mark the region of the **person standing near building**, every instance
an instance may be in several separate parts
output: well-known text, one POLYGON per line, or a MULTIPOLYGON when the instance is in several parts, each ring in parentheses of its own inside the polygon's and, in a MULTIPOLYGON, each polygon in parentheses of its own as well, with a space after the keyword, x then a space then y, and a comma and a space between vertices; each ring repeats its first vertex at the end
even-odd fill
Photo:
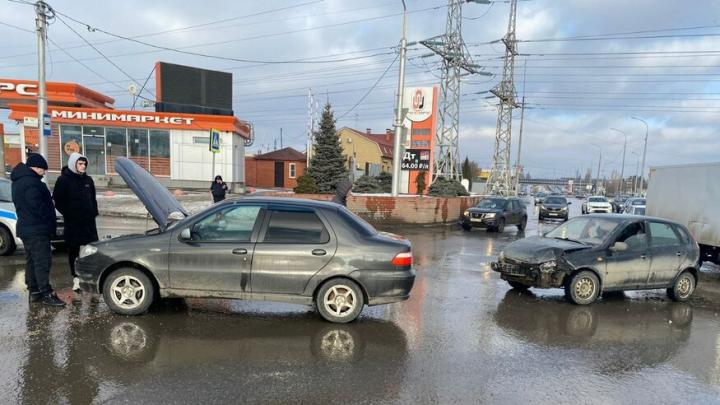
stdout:
POLYGON ((213 202, 216 203, 225 199, 228 188, 226 183, 225 183, 220 175, 216 175, 214 180, 210 187, 210 191, 213 197, 213 202))
POLYGON ((12 189, 12 198, 16 209, 17 219, 16 232, 18 237, 23 241, 27 263, 25 275, 25 281, 29 294, 29 302, 41 302, 46 305, 53 306, 65 306, 64 302, 57 297, 50 284, 50 274, 52 259, 51 237, 56 233, 56 215, 51 196, 46 184, 41 181, 48 167, 47 162, 41 154, 30 154, 25 164, 20 163, 11 171, 12 189))
POLYGON ((99 240, 96 225, 96 219, 98 212, 95 188, 93 178, 86 173, 88 164, 87 157, 75 152, 70 155, 67 166, 62 168, 61 175, 57 180, 53 192, 53 198, 57 209, 64 217, 64 236, 68 253, 68 258, 73 281, 73 290, 77 292, 81 291, 75 267, 75 261, 79 254, 80 246, 99 240))

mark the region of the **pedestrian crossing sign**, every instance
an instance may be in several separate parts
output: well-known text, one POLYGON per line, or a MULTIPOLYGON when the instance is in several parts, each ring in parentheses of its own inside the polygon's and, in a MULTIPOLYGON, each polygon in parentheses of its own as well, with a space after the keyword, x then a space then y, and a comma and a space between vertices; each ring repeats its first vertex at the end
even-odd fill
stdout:
POLYGON ((220 131, 216 129, 211 129, 210 131, 210 135, 209 150, 213 153, 219 153, 220 151, 220 131))

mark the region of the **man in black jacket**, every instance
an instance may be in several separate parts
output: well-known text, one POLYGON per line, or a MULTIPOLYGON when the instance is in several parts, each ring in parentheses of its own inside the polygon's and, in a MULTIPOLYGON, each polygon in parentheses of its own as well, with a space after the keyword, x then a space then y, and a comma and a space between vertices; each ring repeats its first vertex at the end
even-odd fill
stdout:
POLYGON ((79 254, 80 246, 99 240, 95 220, 98 215, 96 193, 93 178, 86 174, 88 159, 79 153, 72 153, 68 159, 68 165, 62 168, 61 175, 57 180, 53 192, 53 198, 57 209, 64 217, 64 233, 71 273, 73 277, 73 290, 77 292, 81 291, 78 278, 75 269, 75 261, 79 254))
POLYGON ((18 218, 16 227, 17 235, 23 242, 27 261, 25 280, 27 288, 30 294, 29 298, 30 302, 39 302, 52 306, 65 306, 64 302, 58 298, 51 287, 49 278, 52 260, 50 237, 56 233, 56 215, 51 196, 46 184, 41 180, 48 168, 47 162, 40 154, 30 154, 25 164, 19 163, 13 170, 11 174, 12 186, 12 196, 18 218))

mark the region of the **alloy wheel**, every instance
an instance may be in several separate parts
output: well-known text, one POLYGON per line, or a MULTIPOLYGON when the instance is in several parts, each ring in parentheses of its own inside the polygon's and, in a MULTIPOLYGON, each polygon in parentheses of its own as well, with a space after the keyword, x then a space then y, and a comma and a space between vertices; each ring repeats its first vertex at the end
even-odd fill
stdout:
POLYGON ((578 298, 582 300, 586 300, 592 297, 595 292, 596 287, 594 282, 591 278, 586 276, 579 279, 575 284, 574 288, 575 294, 578 298))
POLYGON ((110 288, 111 298, 115 304, 124 309, 134 309, 142 304, 146 296, 145 287, 140 280, 132 276, 125 275, 114 280, 110 288))
POLYGON ((339 317, 344 317, 351 313, 355 310, 357 303, 357 298, 352 288, 342 284, 338 284, 328 290, 323 298, 323 303, 327 311, 334 316, 339 317))

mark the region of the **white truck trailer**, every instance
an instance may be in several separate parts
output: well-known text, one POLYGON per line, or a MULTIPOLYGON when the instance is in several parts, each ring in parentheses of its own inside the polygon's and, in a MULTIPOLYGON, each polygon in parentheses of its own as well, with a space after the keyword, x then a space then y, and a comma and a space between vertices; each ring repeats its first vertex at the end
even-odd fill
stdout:
POLYGON ((669 219, 686 225, 700 246, 701 260, 711 262, 720 265, 720 162, 714 163, 651 167, 646 198, 646 215, 669 219))

